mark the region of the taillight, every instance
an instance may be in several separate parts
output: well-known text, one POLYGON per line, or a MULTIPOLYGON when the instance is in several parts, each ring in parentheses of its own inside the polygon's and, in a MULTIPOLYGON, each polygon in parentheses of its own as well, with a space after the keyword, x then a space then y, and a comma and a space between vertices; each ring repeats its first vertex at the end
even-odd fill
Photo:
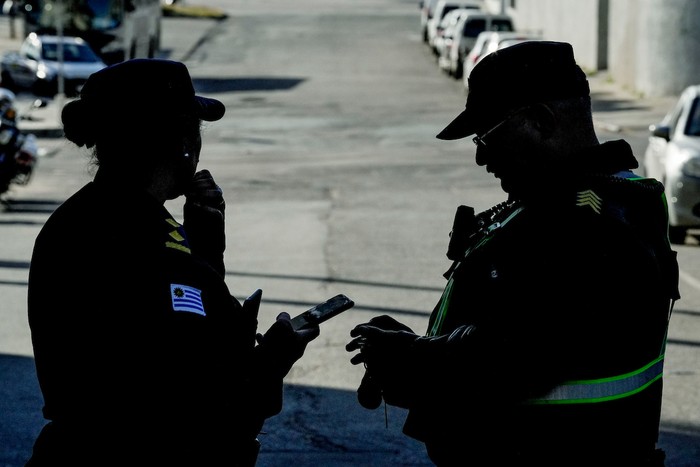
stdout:
POLYGON ((16 156, 15 160, 19 165, 26 166, 32 166, 35 161, 35 157, 31 154, 27 152, 23 151, 20 151, 16 156))

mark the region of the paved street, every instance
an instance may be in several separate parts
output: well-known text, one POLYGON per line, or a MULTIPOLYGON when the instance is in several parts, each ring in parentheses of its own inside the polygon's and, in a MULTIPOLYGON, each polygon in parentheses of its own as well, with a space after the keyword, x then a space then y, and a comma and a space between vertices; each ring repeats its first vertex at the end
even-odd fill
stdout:
MULTIPOLYGON (((469 203, 480 211, 504 199, 497 182, 474 164, 472 143, 438 141, 433 136, 464 107, 462 85, 439 72, 431 55, 420 41, 417 2, 410 0, 272 1, 246 0, 191 0, 187 3, 215 6, 230 13, 226 21, 165 18, 161 56, 186 61, 200 93, 221 99, 227 106, 226 118, 205 128, 202 167, 210 169, 225 191, 227 206, 227 281, 233 293, 241 299, 258 287, 264 289, 259 327, 266 329, 279 311, 299 312, 339 292, 354 298, 357 307, 322 325, 322 333, 288 376, 284 412, 267 423, 258 466, 348 466, 429 465, 422 446, 400 433, 405 413, 398 409, 367 411, 356 404, 355 391, 363 369, 351 366, 344 346, 354 325, 386 312, 421 332, 445 282, 441 274, 449 265, 445 253, 455 207, 469 203)), ((11 209, 0 214, 0 323, 0 467, 21 467, 43 422, 26 317, 26 281, 33 240, 51 210, 90 178, 86 155, 57 136, 59 108, 55 103, 35 113, 37 120, 25 123, 27 131, 37 131, 49 155, 40 161, 34 181, 13 191, 11 209)), ((700 248, 691 240, 678 248, 683 268, 681 299, 671 324, 661 445, 669 453, 668 467, 699 467, 700 451, 700 248)), ((591 77, 596 123, 601 139, 627 138, 640 157, 646 142, 646 127, 660 118, 674 99, 643 100, 617 87, 602 75, 591 77)), ((0 48, 12 47, 6 18, 0 16, 0 48)), ((182 211, 179 201, 168 206, 176 216, 182 211)), ((24 95, 20 101, 27 106, 32 97, 24 95)))

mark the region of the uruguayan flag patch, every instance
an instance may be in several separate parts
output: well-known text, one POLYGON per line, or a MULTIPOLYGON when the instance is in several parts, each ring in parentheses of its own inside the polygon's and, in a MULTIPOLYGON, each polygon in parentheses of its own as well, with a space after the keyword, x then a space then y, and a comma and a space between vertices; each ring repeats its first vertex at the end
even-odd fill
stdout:
POLYGON ((201 290, 193 287, 179 284, 170 284, 173 309, 176 311, 181 311, 195 313, 206 317, 201 297, 201 290))

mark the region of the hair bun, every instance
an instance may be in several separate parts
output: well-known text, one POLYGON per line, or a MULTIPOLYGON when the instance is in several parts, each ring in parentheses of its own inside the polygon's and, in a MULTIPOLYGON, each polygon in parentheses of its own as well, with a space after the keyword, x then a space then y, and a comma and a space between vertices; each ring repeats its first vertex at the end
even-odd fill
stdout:
POLYGON ((86 105, 82 100, 78 99, 67 103, 62 110, 61 117, 65 138, 77 145, 79 147, 85 146, 89 148, 95 145, 96 123, 96 115, 91 115, 86 105))

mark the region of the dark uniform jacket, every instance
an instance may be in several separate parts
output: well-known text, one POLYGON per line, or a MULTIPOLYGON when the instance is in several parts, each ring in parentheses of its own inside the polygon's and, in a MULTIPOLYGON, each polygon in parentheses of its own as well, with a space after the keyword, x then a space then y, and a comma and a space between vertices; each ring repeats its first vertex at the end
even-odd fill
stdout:
MULTIPOLYGON (((210 263, 222 265, 223 248, 206 261, 191 249, 183 229, 162 206, 144 192, 126 192, 105 180, 89 183, 57 209, 44 226, 35 243, 29 279, 29 318, 39 380, 45 403, 43 414, 49 421, 36 441, 31 466, 56 465, 157 465, 178 466, 241 465, 265 418, 280 411, 282 375, 271 375, 259 367, 254 349, 257 320, 253 313, 244 313, 241 304, 231 295, 223 279, 223 271, 213 268, 210 263)), ((223 246, 223 219, 214 227, 210 244, 223 246)))
POLYGON ((559 404, 535 402, 566 381, 592 381, 632 373, 663 356, 671 300, 677 298, 677 262, 667 240, 667 219, 661 184, 653 180, 640 180, 628 170, 638 165, 625 141, 602 144, 577 160, 589 161, 581 170, 564 173, 532 198, 511 203, 496 208, 479 233, 461 238, 464 248, 447 275, 450 279, 445 295, 431 316, 427 335, 445 336, 458 331, 424 368, 403 431, 426 444, 430 456, 438 465, 604 465, 629 466, 645 465, 641 459, 654 455, 660 416, 662 382, 659 376, 633 395, 614 399, 559 404))

